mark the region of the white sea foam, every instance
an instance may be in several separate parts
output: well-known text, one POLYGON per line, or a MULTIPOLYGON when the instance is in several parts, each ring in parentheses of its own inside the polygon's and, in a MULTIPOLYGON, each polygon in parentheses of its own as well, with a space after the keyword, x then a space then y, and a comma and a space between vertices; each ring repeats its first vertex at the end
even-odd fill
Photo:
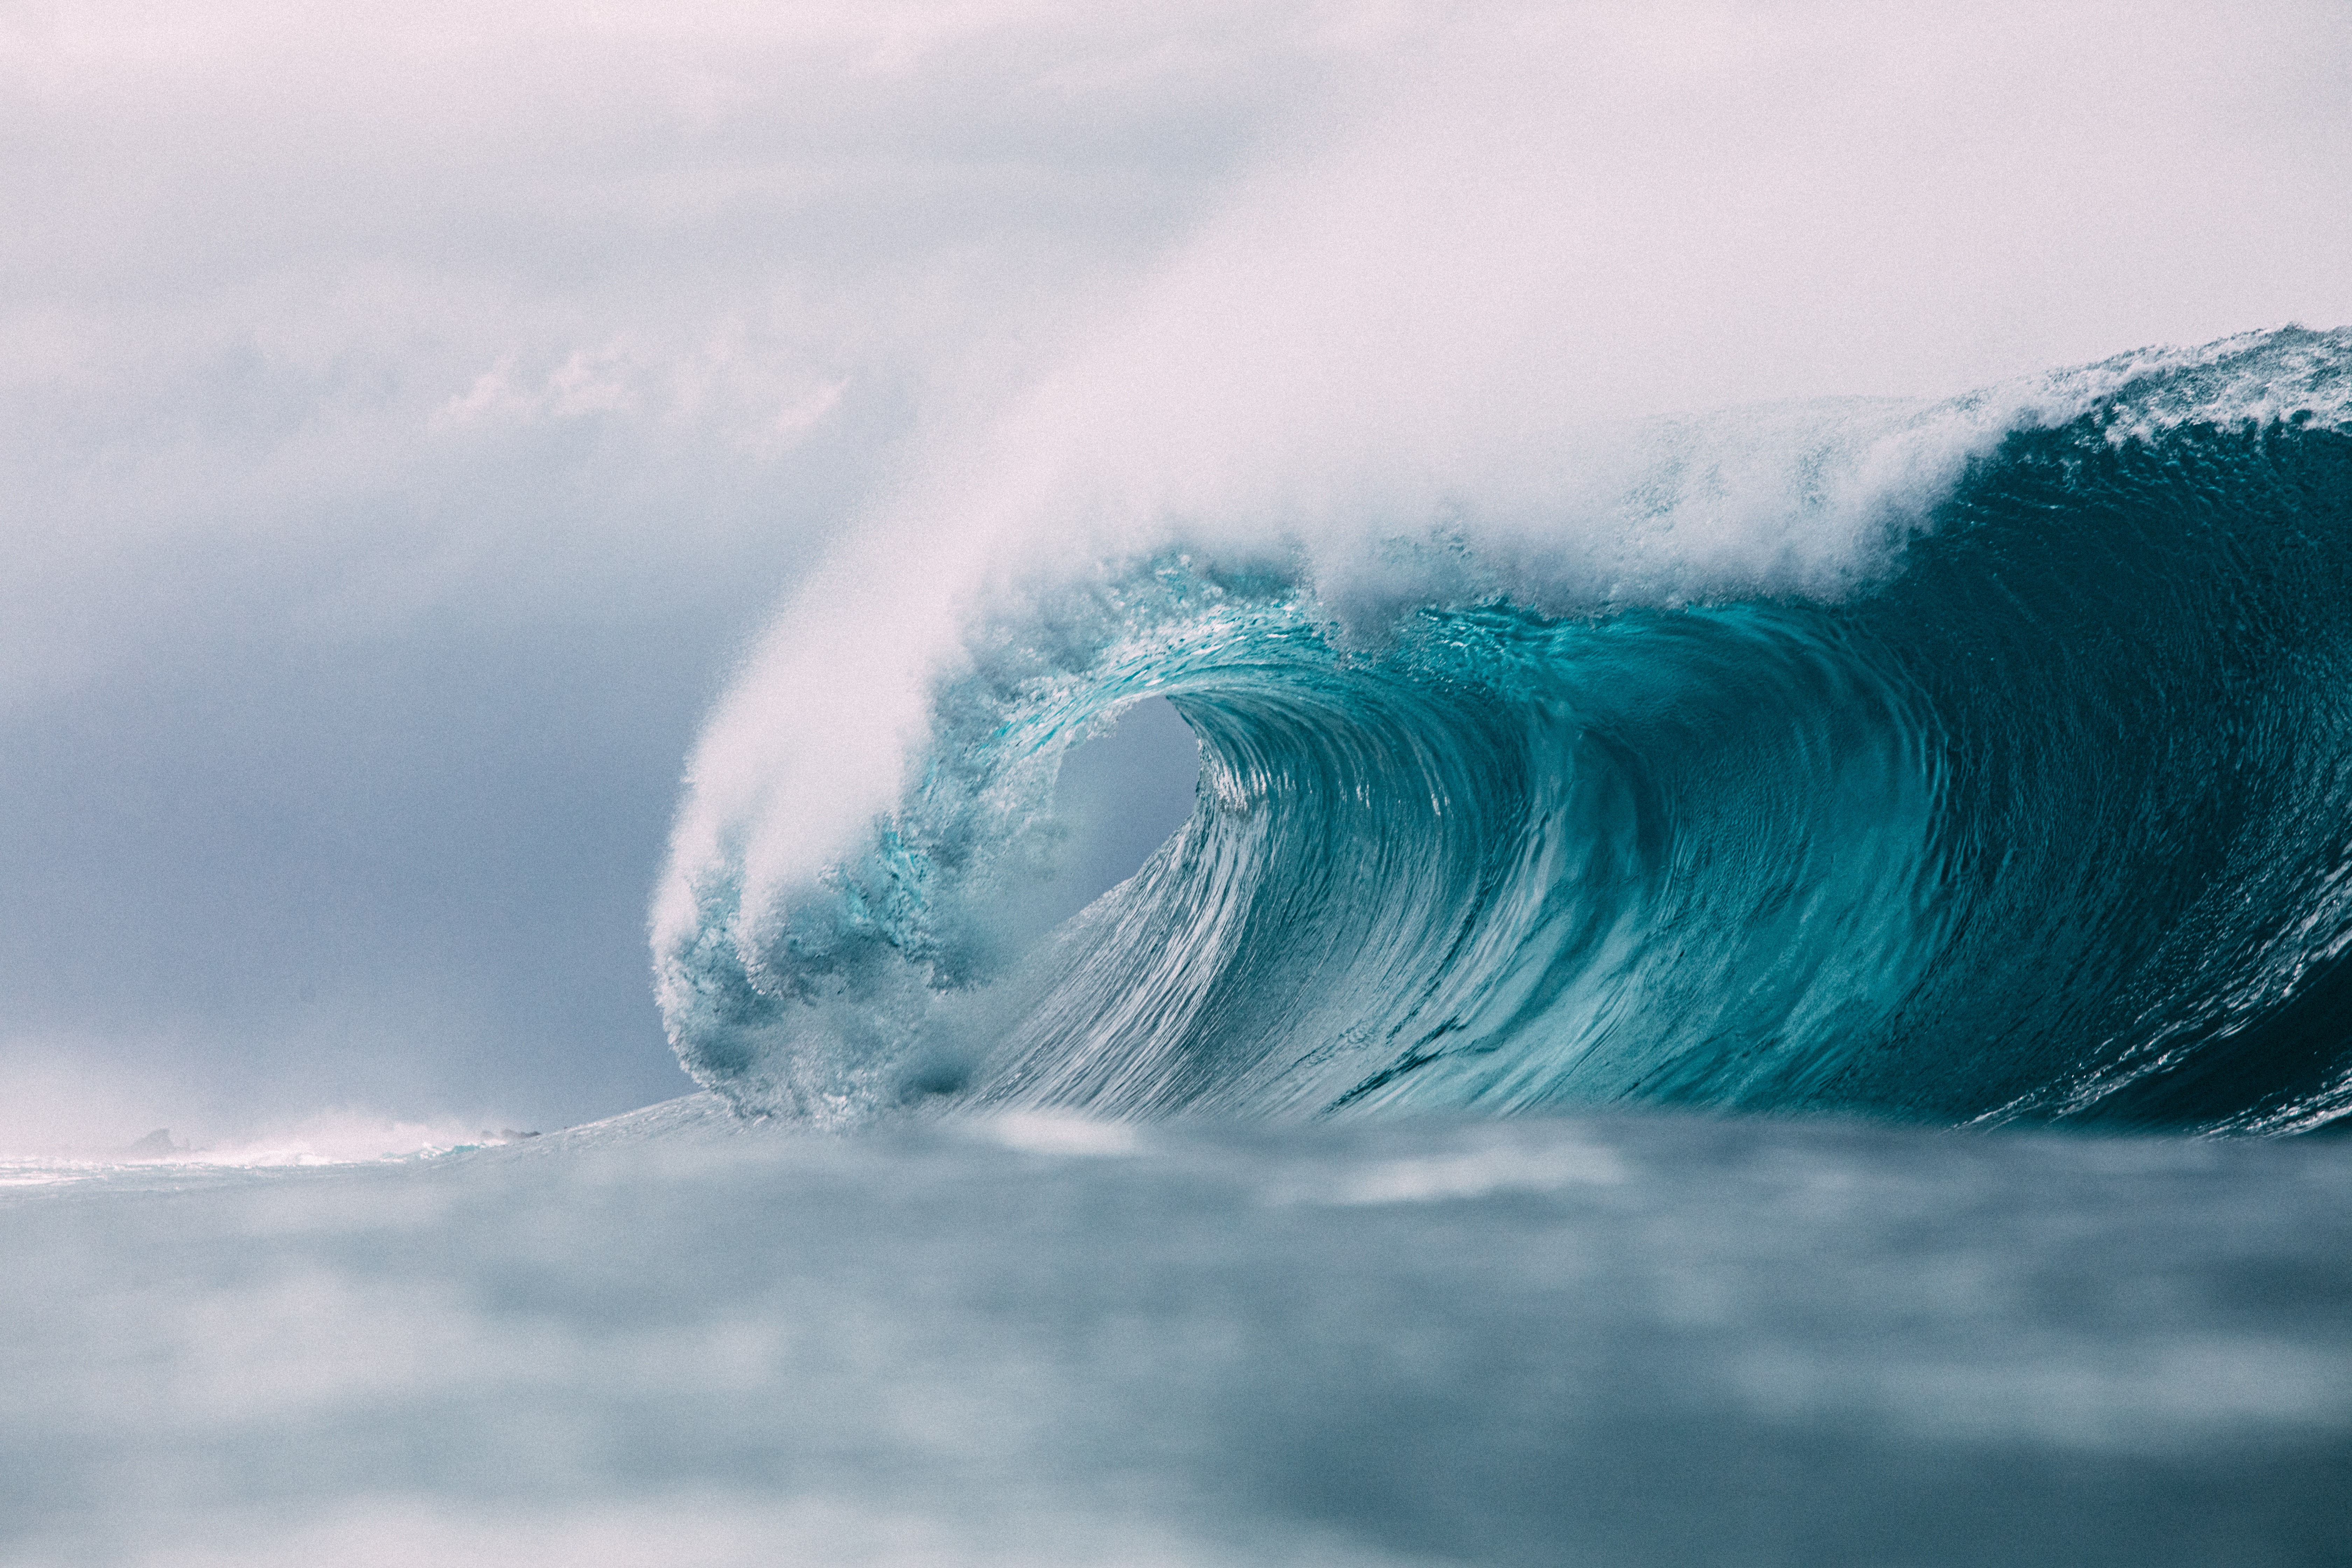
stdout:
MULTIPOLYGON (((656 947, 673 950, 702 918, 698 891, 721 868, 741 879, 738 942, 755 946, 783 894, 814 879, 896 802, 929 742, 934 694, 973 657, 966 640, 983 621, 1030 614, 1049 637, 1059 584, 1083 587, 1119 563, 1178 554, 1201 563, 1274 561, 1316 595, 1325 612, 1377 625, 1385 608, 1496 595, 1559 614, 1746 595, 1839 596, 1896 568, 1902 547, 1969 462, 2015 430, 2053 426, 2103 410, 2115 440, 2179 424, 2296 418, 2340 426, 2352 396, 2340 372, 2352 335, 2248 333, 2197 348, 2145 350, 2083 368, 2023 377, 1942 403, 1851 400, 1766 405, 1646 420, 1563 420, 1530 462, 1423 448, 1421 471, 1397 451, 1318 453, 1310 439, 1284 444, 1290 468, 1218 462, 1262 437, 1246 421, 1173 442, 1185 420, 1151 412, 1153 383, 1130 376, 1138 349, 1125 340, 1046 386, 997 434, 996 460, 937 477, 903 499, 801 591, 716 713, 698 745, 654 917, 656 947)), ((1304 416, 1245 384, 1197 395, 1204 405, 1286 408, 1277 426, 1304 416)))
POLYGON ((1139 1152, 1144 1146, 1140 1132, 1132 1125, 1075 1115, 1043 1111, 1023 1111, 992 1116, 978 1123, 982 1133, 1009 1148, 1034 1153, 1066 1156, 1094 1157, 1127 1155, 1139 1152))
POLYGON ((526 1133, 498 1120, 437 1118, 413 1120, 342 1108, 212 1135, 157 1128, 142 1139, 97 1144, 86 1139, 76 1144, 0 1155, 0 1186, 35 1187, 129 1179, 144 1183, 234 1171, 333 1166, 408 1161, 519 1142, 526 1133))

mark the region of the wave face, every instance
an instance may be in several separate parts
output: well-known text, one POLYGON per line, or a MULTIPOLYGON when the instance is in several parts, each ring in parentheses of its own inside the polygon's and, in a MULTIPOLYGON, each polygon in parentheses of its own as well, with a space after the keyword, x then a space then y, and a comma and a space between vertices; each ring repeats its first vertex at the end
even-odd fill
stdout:
POLYGON ((1582 601, 1461 528, 1382 546, 1388 607, 1373 621, 1335 602, 1312 563, 1218 559, 1173 544, 1043 583, 972 616, 962 653, 934 679, 900 795, 817 875, 766 888, 746 874, 741 832, 682 839, 656 931, 657 992, 684 1066, 745 1110, 840 1120, 934 1092, 1125 1116, 1467 1108, 1505 1111, 1627 1100, 1758 1110, 1846 1109, 1927 1121, 2032 1120, 2264 1130, 2312 1127, 2352 1102, 2352 439, 2345 430, 2352 334, 2289 331, 2056 377, 2029 398, 1974 399, 1887 416, 1906 431, 1972 419, 1981 434, 1924 499, 1885 501, 1864 571, 1684 597, 1594 587, 1582 601), (1031 914, 1053 861, 1057 760, 1127 704, 1166 695, 1202 742, 1198 803, 1189 823, 1131 879, 1056 929, 1031 914))

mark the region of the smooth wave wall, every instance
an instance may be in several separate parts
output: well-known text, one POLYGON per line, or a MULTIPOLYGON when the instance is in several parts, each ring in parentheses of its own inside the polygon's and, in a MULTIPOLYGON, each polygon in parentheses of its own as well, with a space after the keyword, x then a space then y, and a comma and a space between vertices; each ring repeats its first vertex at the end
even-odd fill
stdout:
POLYGON ((2316 1124, 2346 1108, 2352 745, 2344 710, 2352 614, 2352 333, 2288 330, 2056 374, 1933 405, 1849 401, 1586 428, 1564 452, 1549 494, 1274 520, 1095 504, 1042 489, 888 573, 853 552, 790 611, 705 738, 654 921, 658 994, 682 1062, 745 1109, 843 1120, 937 1092, 1128 1115, 1655 1101, 1757 1108, 1848 1108, 1938 1121, 2028 1117, 2268 1128, 2316 1124), (1168 696, 1202 742, 1193 818, 1140 872, 1063 926, 1048 925, 1058 758, 1145 695, 1168 696))

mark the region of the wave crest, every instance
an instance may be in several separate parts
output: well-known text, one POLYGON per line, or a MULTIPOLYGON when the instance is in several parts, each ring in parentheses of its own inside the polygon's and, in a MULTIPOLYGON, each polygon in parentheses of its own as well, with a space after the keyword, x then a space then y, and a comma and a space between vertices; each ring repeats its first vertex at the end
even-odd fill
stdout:
MULTIPOLYGON (((1934 1120, 2021 1117, 2284 1129, 2352 1108, 2352 982, 2337 961, 2351 940, 2352 441, 2343 436, 2352 334, 2285 331, 2090 368, 1931 408, 1849 405, 1648 426, 1573 488, 1550 523, 1455 506, 1413 528, 1246 542, 1246 531, 1160 517, 1076 563, 998 548, 957 591, 961 641, 918 668, 919 718, 894 731, 895 795, 820 818, 784 858, 756 847, 792 834, 793 790, 697 791, 655 922, 658 995, 682 1062, 745 1109, 843 1120, 932 1091, 1119 1115, 1655 1101, 1759 1108, 1853 1108, 1934 1120), (1048 918, 1058 760, 1137 699, 1166 695, 1202 740, 1200 801, 1189 824, 1133 878, 1058 928, 1048 918)), ((790 740, 799 777, 819 771, 831 736, 757 677, 721 722, 790 740)))

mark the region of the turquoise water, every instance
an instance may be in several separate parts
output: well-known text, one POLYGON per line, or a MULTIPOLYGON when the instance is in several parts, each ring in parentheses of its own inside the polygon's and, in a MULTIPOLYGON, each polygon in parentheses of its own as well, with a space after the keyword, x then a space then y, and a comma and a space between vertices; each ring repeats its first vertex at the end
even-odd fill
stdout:
POLYGON ((2351 334, 2286 331, 2111 363, 1950 405, 1843 405, 1654 431, 1599 520, 1454 517, 1434 529, 1233 548, 1181 519, 1129 544, 945 597, 785 621, 811 656, 751 673, 699 756, 655 922, 656 985, 680 1058, 709 1091, 601 1124, 493 1146, 306 1167, 276 1153, 0 1163, 1 1559, 38 1568, 405 1563, 1185 1565, 2313 1565, 2342 1562, 2352 1456, 2352 968, 2351 334), (1087 746, 1138 711, 1188 726, 1189 812, 1156 848, 1087 746), (861 671, 911 645, 943 603, 963 617, 903 717, 861 671), (845 835, 826 794, 880 734, 898 766, 845 835))
MULTIPOLYGON (((658 927, 656 961, 673 1040, 688 1071, 748 1110, 850 1120, 926 1096, 1123 1116, 1551 1109, 1636 1103, 1866 1112, 1920 1121, 2021 1121, 2280 1131, 2319 1125, 2352 1108, 2352 438, 2341 427, 2352 336, 2285 331, 2154 363, 2094 367, 1979 433, 1933 481, 1824 510, 1858 460, 1790 423, 1782 542, 1699 592, 1667 591, 1691 506, 1634 493, 1628 521, 1492 541, 1472 525, 1384 543, 1382 603, 1341 602, 1305 553, 1172 551, 1076 565, 973 623, 961 662, 937 678, 898 798, 817 878, 751 892, 733 850, 674 868, 696 914, 658 927), (1202 742, 1194 814, 1136 876, 1055 926, 1054 778, 1061 755, 1141 696, 1168 698, 1202 742)), ((1923 429, 1987 415, 1965 401, 1900 417, 1923 429)), ((1689 437, 1659 487, 1689 489, 1689 437)))

